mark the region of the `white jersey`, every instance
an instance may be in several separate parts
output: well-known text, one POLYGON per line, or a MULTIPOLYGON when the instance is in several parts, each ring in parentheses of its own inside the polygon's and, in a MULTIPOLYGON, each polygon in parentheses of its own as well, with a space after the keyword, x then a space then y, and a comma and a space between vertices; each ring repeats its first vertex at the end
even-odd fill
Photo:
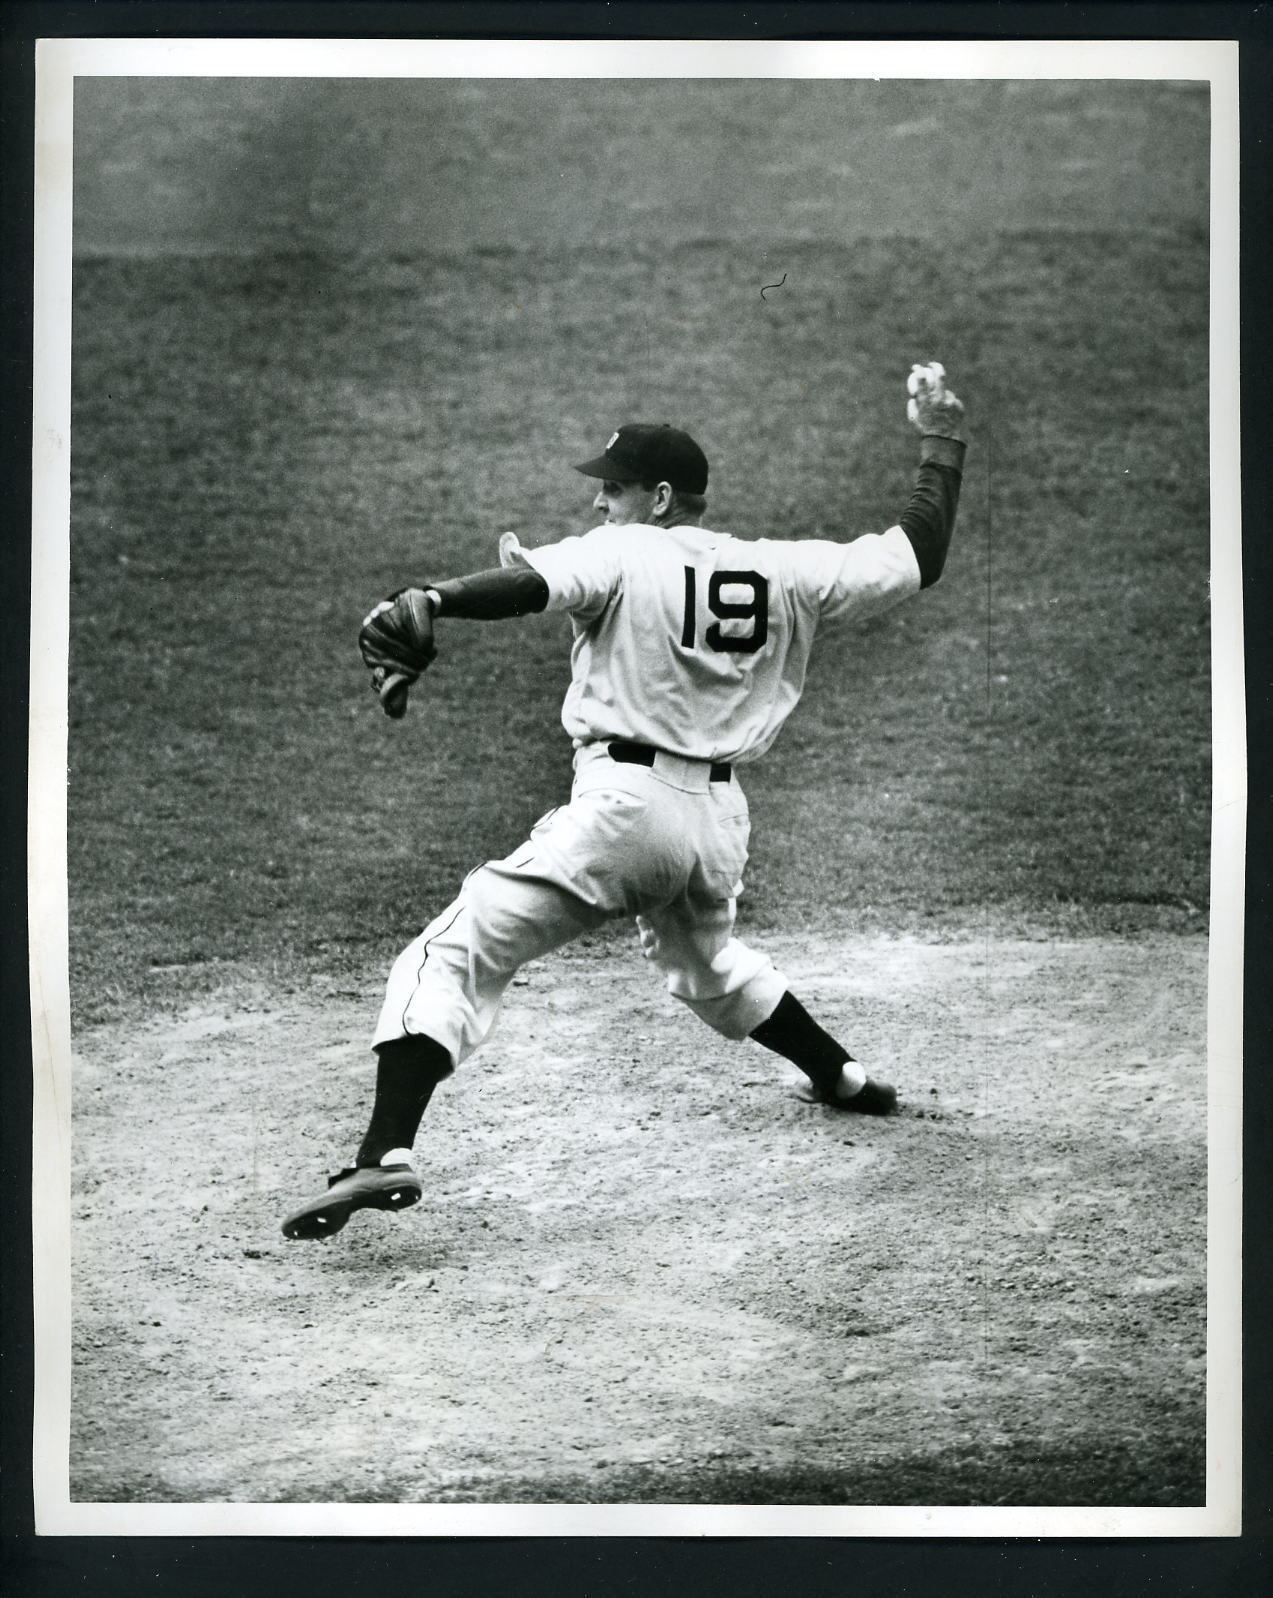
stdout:
POLYGON ((574 629, 572 680, 562 711, 563 725, 577 745, 623 738, 694 759, 742 763, 764 754, 800 698, 818 624, 878 615, 920 589, 920 573, 910 541, 900 527, 844 543, 822 540, 742 540, 692 525, 671 526, 607 525, 538 549, 524 549, 508 534, 500 543, 505 564, 529 564, 548 582, 548 609, 569 612, 574 629))

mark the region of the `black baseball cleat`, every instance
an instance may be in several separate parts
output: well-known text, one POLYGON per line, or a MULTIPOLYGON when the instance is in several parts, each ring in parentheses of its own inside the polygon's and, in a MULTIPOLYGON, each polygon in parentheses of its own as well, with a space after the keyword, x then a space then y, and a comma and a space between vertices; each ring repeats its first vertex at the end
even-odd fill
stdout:
POLYGON ((384 1167, 346 1168, 329 1179, 327 1192, 308 1201, 286 1218, 282 1225, 283 1235, 292 1240, 325 1238, 341 1230, 354 1211, 366 1208, 395 1211, 414 1205, 422 1197, 422 1183, 410 1166, 400 1164, 384 1167))
POLYGON ((840 1097, 834 1087, 824 1090, 815 1090, 809 1097, 808 1102, 824 1105, 839 1111, 884 1116, 896 1113, 898 1106, 897 1090, 890 1084, 876 1081, 868 1077, 863 1087, 856 1093, 848 1097, 840 1097))

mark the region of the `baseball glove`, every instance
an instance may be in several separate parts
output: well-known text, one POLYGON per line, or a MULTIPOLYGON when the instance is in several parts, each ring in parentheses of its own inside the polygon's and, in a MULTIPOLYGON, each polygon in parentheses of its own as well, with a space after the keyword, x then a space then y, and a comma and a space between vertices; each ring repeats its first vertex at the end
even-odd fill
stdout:
POLYGON ((938 361, 925 364, 914 364, 907 382, 908 395, 907 417, 924 434, 960 439, 964 410, 963 404, 947 386, 944 367, 938 361))
POLYGON ((371 685, 387 715, 397 720, 406 713, 409 688, 437 657, 433 628, 433 607, 423 587, 410 587, 398 591, 376 605, 364 620, 359 635, 359 646, 363 661, 371 672, 371 685))

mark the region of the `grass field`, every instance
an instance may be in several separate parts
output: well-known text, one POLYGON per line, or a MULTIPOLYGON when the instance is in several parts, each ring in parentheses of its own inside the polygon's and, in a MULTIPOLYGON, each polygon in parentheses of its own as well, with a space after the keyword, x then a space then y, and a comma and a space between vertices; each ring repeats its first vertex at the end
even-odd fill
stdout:
MULTIPOLYGON (((570 750, 558 720, 569 635, 555 622, 445 628, 440 660, 401 726, 388 723, 367 691, 355 637, 367 603, 406 581, 493 565, 502 529, 539 543, 589 527, 590 490, 569 468, 626 418, 672 419, 696 433, 712 460, 710 523, 744 536, 849 537, 889 526, 907 494, 916 447, 903 417, 909 363, 939 357, 968 404, 973 444, 955 545, 941 586, 901 614, 819 641, 806 698, 769 758, 746 774, 754 825, 744 931, 859 951, 881 938, 965 946, 991 939, 1074 940, 1196 953, 1207 926, 1209 806, 1206 95, 1185 85, 592 84, 559 95, 529 86, 90 83, 80 101, 74 329, 70 848, 72 994, 79 1050, 100 1065, 128 1036, 206 1004, 303 1006, 342 991, 372 996, 387 963, 481 858, 505 853, 567 788, 570 750)), ((1196 1501, 1199 1282, 1179 1256, 1153 1280, 1193 1283, 1169 1327, 1141 1305, 1116 1354, 1193 1395, 1162 1431, 1165 1466, 1095 1464, 1086 1419, 1055 1456, 1018 1429, 1007 1476, 962 1471, 980 1492, 1046 1493, 1083 1458, 1098 1501, 1196 1501)), ((842 1491, 811 1459, 781 1481, 710 1469, 719 1492, 788 1502, 842 1491)), ((294 1114, 295 1058, 272 1086, 268 1051, 261 1065, 266 1122, 294 1114)), ((1171 1194, 1173 1237, 1195 1237, 1197 1172, 1171 1194)), ((913 1448, 893 1461, 892 1492, 923 1495, 926 1465, 913 1448)), ((89 1436, 101 1393, 88 1352, 78 1388, 89 1436)), ((704 1496, 701 1458, 666 1491, 704 1496)), ((1195 1007, 1175 1065, 1186 1072, 1203 1018, 1195 1007)), ((109 1138, 113 1119, 96 1104, 82 1137, 109 1138)), ((619 934, 601 933, 580 957, 608 960, 619 934)), ((1132 1460, 1146 1422, 1133 1416, 1122 1434, 1132 1460)), ((1115 1248, 1105 1268, 1135 1273, 1132 1256, 1115 1248)))
MULTIPOLYGON (((87 1019, 171 991, 171 971, 271 960, 285 972, 384 957, 480 852, 502 851, 560 791, 569 755, 558 725, 563 639, 550 625, 450 631, 423 713, 392 729, 374 712, 351 641, 367 599, 407 579, 486 565, 505 525, 534 543, 589 526, 589 491, 567 468, 620 418, 666 413, 701 434, 715 466, 711 518, 741 535, 846 536, 887 526, 905 494, 913 451, 895 396, 911 359, 939 352, 970 399, 975 447, 955 556, 937 593, 865 634, 822 643, 805 706, 749 786, 759 819, 749 914, 766 925, 823 914, 844 925, 964 924, 988 905, 1008 916, 1112 929, 1202 925, 1207 901, 1208 703, 1206 251, 1197 203, 1169 226, 1101 227, 1081 213, 985 238, 970 228, 936 249, 920 235, 789 242, 780 257, 787 284, 769 297, 728 236, 592 246, 82 260, 76 299, 71 833, 77 1002, 87 1019), (798 802, 804 827, 767 826, 798 802)), ((1162 133, 1197 144, 1202 123, 1168 120, 1162 133)))

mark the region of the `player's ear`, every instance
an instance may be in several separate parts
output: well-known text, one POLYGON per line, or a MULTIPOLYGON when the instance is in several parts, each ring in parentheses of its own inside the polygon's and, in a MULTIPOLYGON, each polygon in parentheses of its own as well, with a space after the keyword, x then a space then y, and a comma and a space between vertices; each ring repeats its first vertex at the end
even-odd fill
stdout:
POLYGON ((674 498, 674 490, 668 482, 663 481, 656 485, 654 502, 652 508, 652 516, 657 517, 665 515, 670 508, 674 498))

